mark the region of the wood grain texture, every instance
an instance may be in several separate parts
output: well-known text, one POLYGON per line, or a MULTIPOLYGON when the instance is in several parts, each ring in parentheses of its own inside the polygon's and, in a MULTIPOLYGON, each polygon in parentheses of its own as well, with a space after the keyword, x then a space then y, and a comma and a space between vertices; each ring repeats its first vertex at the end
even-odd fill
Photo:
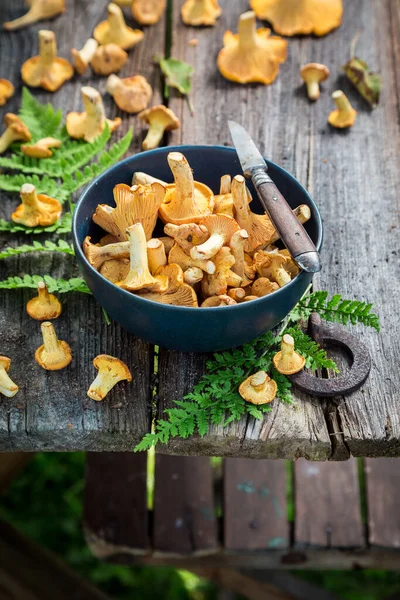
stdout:
POLYGON ((84 512, 83 523, 86 539, 93 553, 100 558, 104 558, 110 555, 135 554, 145 553, 149 546, 147 496, 147 455, 143 453, 139 454, 128 453, 90 452, 87 455, 85 478, 84 512))
POLYGON ((368 521, 369 541, 371 545, 393 548, 400 548, 400 516, 398 508, 398 501, 400 485, 400 464, 397 458, 387 458, 383 459, 365 459, 366 484, 368 513, 368 521))
POLYGON ((213 492, 212 470, 210 460, 205 457, 179 457, 156 455, 154 510, 153 523, 153 549, 156 554, 181 555, 194 555, 211 554, 217 551, 217 536, 216 519, 213 492))
POLYGON ((333 462, 322 464, 316 464, 301 460, 297 461, 295 467, 295 543, 297 547, 314 546, 325 548, 343 548, 362 547, 365 543, 361 518, 361 513, 356 461, 353 459, 346 462, 333 462))
POLYGON ((89 583, 80 578, 73 570, 68 567, 55 555, 37 545, 14 529, 8 524, 2 521, 0 525, 0 599, 5 600, 53 600, 57 598, 61 600, 110 600, 108 596, 102 593, 89 583))
MULTIPOLYGON (((115 323, 107 327, 101 311, 92 298, 81 294, 74 294, 62 297, 63 315, 55 323, 57 333, 72 346, 73 362, 66 370, 52 373, 45 372, 34 362, 33 355, 41 340, 39 323, 30 319, 25 312, 25 303, 34 295, 33 291, 1 291, 0 295, 0 352, 12 357, 12 373, 21 390, 13 399, 0 402, 0 450, 130 450, 150 428, 150 376, 153 371, 153 352, 152 347, 126 333, 115 323), (99 353, 108 353, 119 357, 129 365, 133 376, 133 383, 120 383, 101 404, 87 399, 86 392, 96 373, 91 361, 99 353)), ((19 69, 23 61, 37 52, 37 31, 48 26, 56 32, 59 56, 70 57, 71 47, 81 48, 96 24, 106 16, 106 4, 84 0, 72 0, 67 3, 67 12, 51 22, 42 22, 27 29, 11 33, 2 32, 0 38, 0 54, 11 58, 3 61, 2 76, 10 78, 16 86, 16 94, 6 106, 0 109, 1 121, 6 111, 19 111, 21 85, 19 69)), ((130 52, 128 61, 121 73, 122 77, 139 73, 146 75, 154 89, 154 102, 160 102, 159 73, 153 62, 153 53, 163 51, 165 26, 162 21, 158 26, 146 29, 145 42, 130 52)), ((72 257, 43 254, 14 257, 0 262, 0 279, 23 273, 48 274, 57 277, 70 277, 77 274, 72 257)), ((89 70, 81 77, 76 76, 55 94, 46 93, 42 90, 34 93, 40 101, 50 101, 65 114, 71 110, 81 110, 80 89, 82 85, 92 85, 105 93, 106 78, 94 77, 89 70)), ((123 116, 123 123, 112 139, 119 139, 132 124, 136 129, 130 152, 138 151, 143 136, 142 127, 137 118, 120 112, 109 95, 104 94, 104 102, 107 116, 123 116)), ((19 16, 26 9, 22 2, 12 2, 8 0, 0 5, 0 22, 19 16)), ((8 219, 18 200, 15 194, 11 196, 1 192, 0 216, 8 219)), ((0 233, 0 247, 30 242, 29 236, 12 236, 0 233)))
POLYGON ((281 461, 242 459, 225 459, 224 464, 224 546, 225 550, 263 550, 284 548, 289 546, 289 526, 287 520, 285 463, 281 461))

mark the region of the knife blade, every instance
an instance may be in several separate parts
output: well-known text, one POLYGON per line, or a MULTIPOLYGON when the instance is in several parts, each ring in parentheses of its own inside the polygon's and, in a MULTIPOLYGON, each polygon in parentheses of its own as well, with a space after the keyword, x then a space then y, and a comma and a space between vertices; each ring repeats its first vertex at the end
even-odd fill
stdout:
POLYGON ((299 267, 305 271, 314 273, 321 271, 321 263, 318 251, 302 225, 294 215, 291 208, 267 172, 269 167, 247 131, 240 125, 233 121, 227 121, 234 146, 237 152, 244 176, 251 179, 262 205, 280 236, 282 241, 299 267))

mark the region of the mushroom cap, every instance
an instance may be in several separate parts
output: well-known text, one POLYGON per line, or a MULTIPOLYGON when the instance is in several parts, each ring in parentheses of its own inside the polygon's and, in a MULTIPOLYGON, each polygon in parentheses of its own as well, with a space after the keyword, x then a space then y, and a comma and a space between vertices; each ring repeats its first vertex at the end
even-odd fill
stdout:
MULTIPOLYGON (((287 41, 277 36, 271 36, 271 29, 261 28, 245 35, 249 41, 253 34, 253 43, 249 42, 239 43, 239 34, 234 34, 230 31, 225 32, 223 40, 224 46, 218 55, 217 64, 220 72, 226 79, 243 84, 254 82, 262 83, 266 85, 271 84, 279 74, 279 65, 287 59, 287 41)), ((241 15, 240 20, 247 20, 255 25, 255 15, 250 11, 241 15)))
POLYGON ((252 283, 251 291, 252 295, 259 296, 257 297, 262 297, 270 294, 278 289, 279 289, 279 285, 275 282, 271 282, 268 278, 264 277, 260 277, 252 283))
POLYGON ((14 86, 11 82, 6 79, 0 79, 0 106, 2 106, 6 103, 9 98, 13 96, 15 90, 14 86))
POLYGON ((181 14, 183 22, 188 25, 195 26, 210 26, 215 25, 217 19, 221 14, 221 10, 218 3, 218 0, 186 0, 181 9, 181 14))
POLYGON ((256 270, 260 277, 270 278, 269 276, 271 275, 273 270, 278 267, 284 267, 288 258, 280 252, 273 251, 273 252, 262 251, 260 250, 254 254, 253 261, 254 266, 256 270))
MULTIPOLYGON (((125 50, 130 49, 142 40, 145 34, 139 29, 134 30, 125 24, 119 31, 115 30, 110 24, 109 20, 106 20, 99 23, 94 29, 93 36, 100 45, 104 45, 113 43, 125 50)), ((120 7, 112 3, 108 5, 108 14, 117 15, 123 22, 123 16, 120 7)))
POLYGON ((35 210, 28 208, 22 202, 11 215, 11 219, 16 223, 22 224, 28 227, 35 227, 39 226, 44 227, 54 224, 60 217, 62 213, 62 206, 59 201, 44 194, 38 194, 37 199, 39 203, 39 209, 35 210))
POLYGON ((111 259, 104 262, 101 266, 99 270, 100 274, 107 279, 113 283, 116 283, 125 279, 129 272, 130 266, 130 262, 128 258, 124 258, 120 259, 111 259))
POLYGON ((219 214, 213 214, 207 216, 200 221, 199 225, 206 227, 210 236, 215 233, 219 233, 225 237, 225 245, 229 242, 234 234, 238 231, 240 231, 240 227, 233 217, 227 215, 219 214))
POLYGON ((211 189, 204 184, 193 180, 193 175, 186 159, 180 152, 170 152, 168 155, 168 162, 174 174, 175 182, 167 186, 165 198, 159 209, 159 213, 162 220, 166 223, 170 223, 178 225, 197 222, 211 214, 214 206, 214 195, 211 189))
POLYGON ((128 59, 128 53, 116 44, 110 43, 98 47, 93 57, 90 62, 90 64, 94 72, 98 75, 108 75, 119 72, 128 59))
POLYGON ((160 19, 165 10, 167 4, 167 0, 133 0, 131 8, 133 17, 139 24, 144 25, 151 25, 157 23, 160 19))
POLYGON ((59 148, 62 144, 61 140, 55 138, 47 137, 49 138, 44 138, 30 145, 25 144, 20 147, 21 151, 27 156, 35 158, 50 158, 53 154, 50 148, 59 148))
POLYGON ((307 35, 312 33, 318 36, 326 35, 330 31, 340 25, 343 12, 343 7, 342 0, 250 0, 250 4, 259 19, 269 21, 277 33, 286 36, 291 36, 301 34, 307 35))
POLYGON ((71 55, 72 53, 74 67, 78 74, 82 75, 85 71, 87 69, 88 63, 87 61, 83 59, 81 53, 77 49, 73 48, 71 50, 71 55))
POLYGON ((129 369, 125 363, 119 359, 110 355, 103 354, 96 356, 93 360, 93 364, 95 368, 99 371, 103 370, 109 372, 111 377, 118 377, 118 381, 123 380, 132 381, 132 377, 131 373, 129 369))
POLYGON ((304 81, 311 81, 320 82, 324 81, 329 77, 330 71, 328 67, 323 64, 319 63, 308 63, 303 66, 300 71, 301 76, 304 81))
POLYGON ((286 257, 286 261, 284 267, 285 269, 289 274, 292 280, 293 279, 299 274, 300 270, 298 266, 295 262, 288 250, 286 248, 278 252, 286 257))
POLYGON ((62 312, 62 307, 61 302, 57 299, 55 295, 48 293, 46 284, 43 282, 39 282, 38 287, 39 295, 28 301, 26 308, 28 315, 32 318, 39 321, 47 321, 58 318, 62 312))
MULTIPOLYGON (((52 354, 50 358, 46 353, 44 344, 37 349, 35 353, 35 360, 40 366, 46 370, 52 371, 56 370, 60 370, 64 368, 69 365, 72 359, 72 354, 71 349, 67 342, 58 340, 58 346, 59 350, 55 358, 52 354)), ((45 325, 45 321, 42 325, 45 325)))
POLYGON ((140 75, 125 78, 120 80, 120 85, 116 86, 114 93, 112 94, 115 102, 120 109, 129 113, 136 113, 140 111, 143 111, 150 101, 153 91, 146 78, 140 75))
POLYGON ((275 381, 269 377, 265 371, 260 371, 250 376, 239 385, 239 393, 245 400, 256 405, 260 405, 270 403, 275 398, 277 391, 277 385, 275 381))
MULTIPOLYGON (((329 124, 337 128, 345 128, 350 127, 354 124, 357 114, 357 110, 353 109, 349 102, 345 96, 346 107, 346 111, 338 108, 331 112, 328 118, 329 124)), ((332 98, 335 100, 344 96, 343 92, 339 90, 332 94, 332 98)))
POLYGON ((6 113, 4 117, 4 121, 7 128, 11 128, 14 133, 14 137, 15 141, 31 141, 31 134, 29 130, 22 120, 18 116, 13 113, 6 113))
POLYGON ((21 68, 21 75, 24 82, 31 87, 41 87, 47 91, 54 92, 60 88, 64 82, 72 78, 74 70, 68 60, 58 57, 54 58, 52 62, 44 67, 40 56, 34 56, 26 61, 21 68))
POLYGON ((196 294, 192 287, 189 285, 184 283, 178 287, 174 293, 139 293, 140 297, 160 303, 178 306, 195 307, 199 306, 196 294))
POLYGON ((168 254, 168 259, 169 263, 175 263, 179 265, 184 271, 190 267, 197 267, 207 273, 211 274, 215 273, 216 268, 214 262, 209 260, 193 259, 190 255, 186 254, 182 248, 175 242, 168 254))
POLYGON ((231 297, 227 295, 221 295, 217 296, 212 296, 205 299, 201 305, 202 308, 213 307, 217 307, 235 305, 237 304, 236 300, 231 297))
POLYGON ((11 363, 11 359, 8 357, 0 355, 0 367, 4 368, 6 372, 9 370, 11 363))
POLYGON ((180 127, 180 122, 173 111, 164 105, 156 105, 140 112, 138 116, 141 120, 151 125, 155 122, 163 125, 165 131, 169 131, 180 127))
POLYGON ((281 373, 287 375, 291 375, 296 373, 303 369, 306 363, 306 359, 296 352, 294 350, 294 340, 292 336, 285 334, 282 339, 282 346, 285 344, 293 349, 291 356, 284 359, 283 355, 284 353, 280 351, 274 355, 273 359, 273 363, 276 370, 281 373))
POLYGON ((159 276, 166 276, 168 279, 168 287, 165 294, 175 293, 180 286, 184 284, 184 276, 182 268, 178 264, 174 263, 167 264, 169 265, 162 266, 158 269, 156 275, 159 276))

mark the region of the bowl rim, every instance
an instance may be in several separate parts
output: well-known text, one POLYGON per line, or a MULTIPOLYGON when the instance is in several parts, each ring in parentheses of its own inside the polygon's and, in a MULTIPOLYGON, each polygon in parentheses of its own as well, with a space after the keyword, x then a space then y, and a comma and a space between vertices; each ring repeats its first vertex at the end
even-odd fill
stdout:
MULTIPOLYGON (((88 261, 82 249, 77 233, 79 208, 84 202, 86 197, 91 191, 97 185, 114 170, 134 160, 137 156, 144 157, 148 155, 162 154, 176 151, 184 154, 186 150, 205 150, 212 149, 236 154, 236 149, 230 146, 206 144, 197 145, 191 144, 166 146, 134 154, 113 165, 94 179, 81 193, 76 203, 72 220, 72 234, 75 251, 93 275, 99 277, 109 290, 118 291, 135 302, 144 307, 149 303, 153 306, 162 307, 170 312, 194 311, 208 314, 212 311, 220 311, 222 307, 188 307, 165 304, 149 300, 117 286, 101 275, 88 261)), ((264 157, 266 163, 282 173, 300 187, 307 196, 315 218, 318 232, 318 238, 315 244, 318 251, 321 250, 323 239, 323 222, 318 207, 305 187, 288 171, 276 163, 264 157)), ((249 303, 245 302, 234 305, 224 306, 224 314, 227 309, 238 312, 246 310, 251 306, 255 306, 267 299, 275 298, 279 302, 279 296, 288 291, 301 279, 309 275, 302 270, 291 282, 268 295, 259 298, 249 303)))

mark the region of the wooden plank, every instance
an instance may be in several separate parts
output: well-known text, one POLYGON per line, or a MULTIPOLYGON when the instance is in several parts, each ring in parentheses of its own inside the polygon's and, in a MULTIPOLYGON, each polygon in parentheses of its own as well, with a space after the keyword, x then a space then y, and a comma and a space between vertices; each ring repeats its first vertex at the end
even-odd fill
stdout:
POLYGON ((295 467, 295 543, 297 547, 312 546, 330 548, 343 548, 360 547, 365 545, 361 515, 356 461, 353 459, 346 462, 336 462, 316 464, 301 460, 297 461, 295 467))
POLYGON ((359 112, 355 126, 348 133, 330 132, 325 122, 331 103, 328 94, 323 94, 320 100, 308 113, 313 144, 309 186, 321 209, 325 224, 324 259, 326 267, 314 281, 317 287, 340 293, 349 298, 357 298, 373 302, 381 319, 384 333, 380 335, 360 327, 354 328, 370 349, 373 357, 373 367, 369 379, 362 389, 338 401, 338 416, 348 449, 355 456, 399 456, 400 424, 398 405, 400 385, 398 365, 400 361, 398 306, 398 261, 400 214, 397 190, 399 185, 400 128, 398 114, 400 82, 400 7, 398 1, 370 2, 366 0, 355 0, 347 3, 342 27, 322 43, 313 42, 309 58, 327 64, 335 73, 347 58, 351 40, 358 29, 362 31, 357 47, 357 55, 367 61, 371 68, 380 72, 385 83, 379 107, 372 113, 364 102, 342 78, 325 87, 330 91, 341 86, 359 112), (338 54, 338 46, 343 50, 338 54))
POLYGON ((240 459, 226 459, 224 471, 224 546, 226 550, 261 550, 283 548, 289 546, 289 525, 287 519, 286 490, 286 479, 285 466, 284 461, 240 459))
POLYGON ((153 519, 153 548, 155 553, 170 555, 189 555, 196 556, 215 553, 217 549, 217 531, 213 492, 212 470, 210 460, 204 457, 177 457, 156 455, 154 514, 153 519))
POLYGON ((61 600, 107 600, 108 596, 102 593, 88 582, 83 580, 54 554, 40 547, 18 532, 5 522, 0 521, 0 596, 2 600, 53 600, 57 598, 61 600))
MULTIPOLYGON (((298 118, 307 108, 302 94, 287 93, 299 84, 298 61, 313 41, 298 38, 291 40, 289 58, 273 86, 241 86, 224 80, 217 72, 215 61, 217 53, 221 47, 223 32, 227 29, 236 30, 238 16, 246 9, 241 0, 221 0, 222 14, 215 28, 193 28, 184 26, 181 22, 179 11, 180 1, 174 1, 174 19, 172 55, 188 62, 194 66, 193 90, 191 97, 195 107, 195 117, 191 116, 186 102, 174 96, 170 99, 170 105, 182 121, 182 128, 171 133, 170 142, 188 144, 219 144, 232 145, 227 125, 227 119, 232 118, 244 124, 257 142, 270 158, 285 167, 307 185, 311 142, 307 118, 298 118), (189 46, 188 42, 192 37, 200 40, 196 47, 189 46)), ((228 428, 212 427, 209 435, 201 439, 173 440, 167 448, 163 447, 160 451, 187 454, 198 452, 221 456, 237 456, 253 458, 285 458, 294 459, 301 456, 316 460, 325 460, 331 455, 331 443, 321 403, 296 393, 296 407, 288 406, 278 402, 274 402, 273 411, 258 423, 251 418, 232 424, 228 428)), ((182 355, 166 356, 167 352, 160 349, 160 365, 167 361, 169 369, 160 371, 159 413, 168 407, 176 396, 176 389, 170 373, 183 372, 182 355)), ((190 358, 192 368, 200 375, 203 369, 204 357, 190 358)))
MULTIPOLYGON (((150 376, 153 371, 153 350, 150 346, 128 334, 115 324, 107 326, 100 309, 90 296, 75 294, 62 298, 64 307, 63 315, 55 324, 59 337, 69 342, 73 350, 74 360, 68 369, 55 373, 47 373, 38 367, 33 359, 34 352, 41 343, 39 324, 28 318, 25 312, 26 301, 34 294, 30 291, 0 291, 0 352, 12 357, 12 375, 20 386, 20 391, 14 398, 0 403, 0 450, 130 450, 150 428, 148 407, 151 397, 150 376), (100 404, 86 398, 86 390, 96 374, 91 362, 96 355, 104 352, 118 356, 128 364, 133 374, 133 383, 122 383, 100 404)), ((0 109, 0 122, 6 111, 18 111, 21 87, 19 72, 20 64, 37 51, 37 31, 48 26, 56 32, 59 55, 69 58, 71 47, 81 48, 97 23, 106 17, 106 3, 98 3, 87 0, 68 2, 66 13, 51 22, 42 22, 29 28, 13 33, 2 32, 0 39, 0 53, 3 58, 2 77, 9 77, 16 85, 16 94, 6 106, 0 109)), ((165 25, 163 21, 157 25, 146 29, 145 41, 130 52, 128 61, 121 72, 122 77, 139 73, 147 76, 154 89, 154 103, 160 102, 159 74, 152 55, 163 50, 165 25)), ((78 274, 72 258, 40 254, 10 258, 0 262, 0 279, 23 273, 50 274, 57 277, 70 277, 78 274)), ((39 101, 50 101, 65 112, 81 109, 80 89, 82 85, 92 85, 105 93, 106 78, 95 77, 89 72, 83 76, 74 78, 53 95, 42 91, 34 92, 39 101)), ((120 113, 110 96, 106 94, 104 98, 106 113, 110 116, 120 115, 124 122, 112 139, 117 140, 134 123, 135 137, 129 152, 138 151, 144 129, 136 117, 120 113)), ((0 22, 16 17, 24 10, 21 4, 9 0, 0 3, 0 22)), ((1 192, 0 216, 8 219, 17 197, 1 192)), ((0 233, 0 248, 10 244, 29 243, 29 236, 11 236, 0 233)))
POLYGON ((147 453, 136 454, 130 453, 99 453, 89 452, 87 456, 85 479, 84 514, 83 520, 86 539, 93 553, 100 558, 107 558, 119 556, 125 554, 134 555, 146 552, 149 546, 147 498, 147 453))
POLYGON ((13 480, 24 468, 34 455, 33 453, 28 453, 16 452, 14 453, 0 453, 0 493, 4 492, 13 480))
POLYGON ((381 546, 393 548, 400 548, 400 516, 398 506, 398 498, 400 487, 400 465, 398 459, 392 458, 387 458, 383 459, 366 459, 365 464, 367 498, 368 512, 368 521, 369 543, 376 546, 381 546))

